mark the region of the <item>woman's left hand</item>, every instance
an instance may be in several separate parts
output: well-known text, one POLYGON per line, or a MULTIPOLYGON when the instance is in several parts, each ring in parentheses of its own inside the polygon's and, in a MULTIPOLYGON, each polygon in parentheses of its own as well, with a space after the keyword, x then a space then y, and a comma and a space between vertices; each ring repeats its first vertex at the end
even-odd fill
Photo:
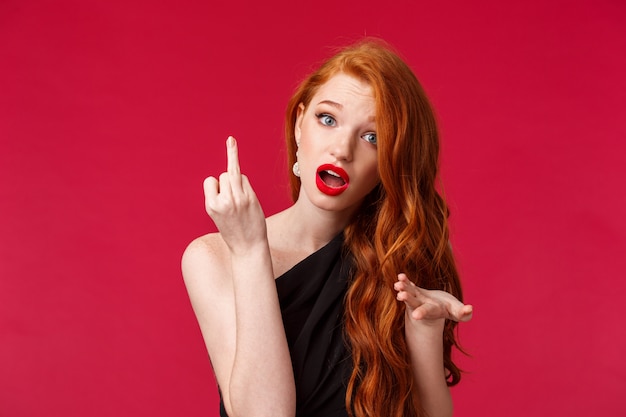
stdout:
POLYGON ((462 303, 454 296, 447 292, 439 290, 427 290, 419 287, 409 280, 405 274, 402 273, 398 275, 398 281, 394 284, 394 288, 397 292, 397 299, 405 303, 407 310, 407 318, 427 324, 442 321, 442 319, 447 319, 459 322, 465 322, 471 319, 473 311, 473 307, 462 303))

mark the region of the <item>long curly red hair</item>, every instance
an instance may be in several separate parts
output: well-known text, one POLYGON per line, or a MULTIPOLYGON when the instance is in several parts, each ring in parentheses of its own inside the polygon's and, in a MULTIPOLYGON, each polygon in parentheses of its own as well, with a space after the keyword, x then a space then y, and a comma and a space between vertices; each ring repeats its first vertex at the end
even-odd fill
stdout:
MULTIPOLYGON (((301 83, 289 103, 286 113, 286 137, 289 167, 295 162, 296 148, 294 130, 298 105, 302 103, 307 106, 319 87, 337 73, 342 72, 362 79, 372 87, 375 97, 379 184, 365 199, 345 231, 345 245, 354 258, 355 266, 345 301, 345 331, 350 345, 354 366, 348 385, 346 400, 348 412, 355 417, 384 416, 402 417, 423 415, 415 390, 404 333, 405 305, 397 301, 393 285, 397 280, 397 274, 403 272, 421 288, 446 290, 462 300, 461 285, 448 241, 448 208, 437 189, 439 140, 434 113, 421 85, 408 65, 385 42, 375 39, 367 39, 341 50, 301 83)), ((452 347, 459 347, 454 332, 455 323, 447 320, 444 331, 444 363, 448 376, 448 385, 459 383, 461 372, 451 359, 452 347)), ((297 199, 300 187, 300 179, 290 174, 292 198, 297 199)))

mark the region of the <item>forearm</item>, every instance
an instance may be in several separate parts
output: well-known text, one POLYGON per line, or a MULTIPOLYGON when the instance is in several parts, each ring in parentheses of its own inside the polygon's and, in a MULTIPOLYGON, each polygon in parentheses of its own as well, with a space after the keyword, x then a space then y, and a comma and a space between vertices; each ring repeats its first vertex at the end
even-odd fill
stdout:
POLYGON ((236 344, 235 355, 229 387, 229 394, 233 417, 242 416, 295 416, 295 382, 274 279, 269 249, 265 243, 244 254, 232 256, 232 267, 236 314, 236 344))
POLYGON ((422 408, 428 417, 447 417, 452 415, 453 409, 452 401, 449 389, 446 383, 445 370, 443 360, 443 328, 444 320, 442 319, 435 323, 423 323, 407 318, 405 330, 415 384, 415 394, 418 398, 422 408))

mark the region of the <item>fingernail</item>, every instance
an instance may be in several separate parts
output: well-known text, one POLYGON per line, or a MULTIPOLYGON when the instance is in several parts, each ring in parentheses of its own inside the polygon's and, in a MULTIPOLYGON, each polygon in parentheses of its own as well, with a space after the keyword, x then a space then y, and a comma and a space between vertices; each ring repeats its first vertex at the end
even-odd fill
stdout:
POLYGON ((227 145, 227 146, 231 147, 234 146, 235 141, 234 137, 230 136, 229 136, 226 143, 227 145))

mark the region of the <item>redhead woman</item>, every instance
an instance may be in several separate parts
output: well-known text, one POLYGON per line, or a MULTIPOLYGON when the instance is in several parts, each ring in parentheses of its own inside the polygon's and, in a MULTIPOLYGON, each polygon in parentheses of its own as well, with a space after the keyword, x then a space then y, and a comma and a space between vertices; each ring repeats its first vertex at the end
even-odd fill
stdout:
POLYGON ((373 39, 342 49, 301 84, 288 104, 286 115, 286 139, 290 164, 293 205, 266 219, 247 177, 240 172, 237 141, 230 136, 226 142, 227 171, 204 181, 206 211, 220 232, 197 238, 185 251, 182 262, 183 274, 221 392, 221 416, 373 417, 446 416, 453 414, 449 386, 458 383, 461 374, 451 357, 452 348, 457 346, 454 329, 457 322, 470 320, 473 307, 463 304, 460 282, 448 240, 448 208, 436 189, 439 143, 432 108, 412 70, 386 45, 373 39))

